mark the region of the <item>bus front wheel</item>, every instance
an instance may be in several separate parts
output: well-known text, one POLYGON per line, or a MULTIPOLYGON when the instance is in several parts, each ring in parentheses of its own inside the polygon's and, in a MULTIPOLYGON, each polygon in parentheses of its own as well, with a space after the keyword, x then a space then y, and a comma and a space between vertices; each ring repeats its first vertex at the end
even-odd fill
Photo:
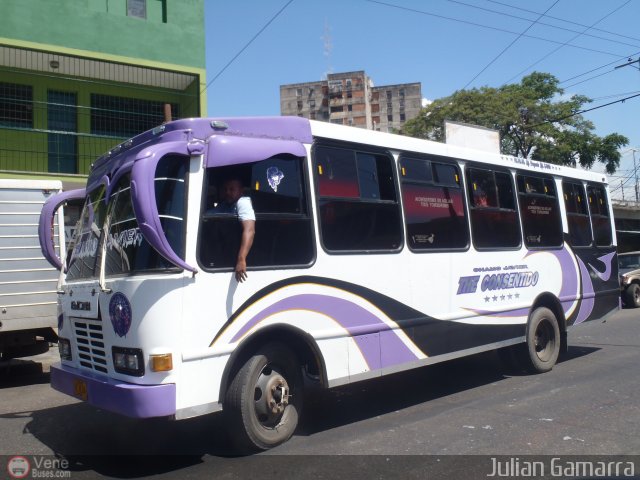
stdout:
POLYGON ((560 350, 561 342, 559 326, 555 314, 549 309, 545 307, 539 307, 532 312, 528 324, 525 347, 523 356, 527 370, 536 373, 543 373, 551 370, 557 361, 560 350))
POLYGON ((288 440, 296 429, 301 412, 303 399, 303 382, 298 360, 291 350, 282 344, 272 343, 262 347, 245 362, 233 378, 225 397, 224 409, 229 423, 231 436, 240 451, 247 452, 272 448, 288 440))

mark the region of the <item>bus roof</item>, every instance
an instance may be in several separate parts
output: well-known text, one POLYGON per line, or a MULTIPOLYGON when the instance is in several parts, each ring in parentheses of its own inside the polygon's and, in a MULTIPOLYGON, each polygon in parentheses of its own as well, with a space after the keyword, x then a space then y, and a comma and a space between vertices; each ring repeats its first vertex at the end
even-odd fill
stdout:
MULTIPOLYGON (((423 139, 306 119, 301 117, 281 116, 262 117, 198 118, 183 119, 167 123, 139 135, 117 146, 99 158, 93 166, 87 184, 87 190, 90 191, 106 179, 111 179, 122 166, 133 163, 136 159, 144 157, 146 147, 152 144, 175 142, 205 144, 227 136, 254 140, 249 143, 254 147, 260 145, 259 139, 271 145, 278 140, 291 143, 312 144, 314 137, 339 140, 384 148, 398 152, 410 152, 435 155, 529 170, 598 182, 607 182, 605 174, 591 172, 542 162, 471 149, 423 139)), ((235 158, 230 158, 227 163, 235 163, 235 158)), ((185 153, 193 151, 185 147, 185 153)))
POLYGON ((461 160, 467 160, 514 168, 520 168, 590 181, 607 183, 606 175, 594 172, 532 160, 479 150, 396 134, 373 131, 354 127, 338 125, 325 122, 311 120, 310 123, 313 136, 375 146, 395 151, 410 152, 450 157, 461 160))

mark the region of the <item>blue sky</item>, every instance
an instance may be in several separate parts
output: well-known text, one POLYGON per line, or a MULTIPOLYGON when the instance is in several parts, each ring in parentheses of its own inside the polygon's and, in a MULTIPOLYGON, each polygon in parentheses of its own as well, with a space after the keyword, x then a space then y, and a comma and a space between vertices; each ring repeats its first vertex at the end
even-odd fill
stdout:
MULTIPOLYGON (((459 89, 518 82, 523 76, 535 70, 553 73, 560 81, 567 94, 582 94, 595 100, 585 108, 591 108, 640 93, 640 73, 638 64, 616 68, 640 56, 640 0, 632 0, 327 0, 247 0, 205 0, 205 18, 208 110, 210 116, 279 115, 279 85, 320 80, 329 72, 365 70, 376 85, 421 82, 423 97, 433 100, 450 94, 459 89), (265 30, 247 47, 248 42, 273 18, 265 30)), ((640 148, 640 96, 583 114, 595 124, 598 135, 618 132, 630 138, 629 147, 640 148)), ((624 151, 620 171, 611 179, 614 186, 633 174, 632 152, 624 151)), ((632 183, 625 187, 625 196, 632 195, 632 183)), ((640 149, 635 158, 640 167, 640 149)))

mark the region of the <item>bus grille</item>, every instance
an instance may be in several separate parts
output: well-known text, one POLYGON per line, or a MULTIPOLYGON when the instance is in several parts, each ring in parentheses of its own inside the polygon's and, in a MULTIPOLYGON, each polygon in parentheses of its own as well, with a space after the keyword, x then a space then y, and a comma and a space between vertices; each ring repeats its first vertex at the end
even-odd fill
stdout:
POLYGON ((88 322, 84 320, 80 321, 76 320, 74 323, 74 329, 80 365, 86 368, 105 373, 107 373, 107 360, 101 323, 88 322))

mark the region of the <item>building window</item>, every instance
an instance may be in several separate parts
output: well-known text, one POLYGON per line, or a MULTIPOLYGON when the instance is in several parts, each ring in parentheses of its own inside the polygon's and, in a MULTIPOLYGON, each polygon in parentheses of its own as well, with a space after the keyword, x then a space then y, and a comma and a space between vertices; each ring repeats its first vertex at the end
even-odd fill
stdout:
POLYGON ((387 100, 390 101, 391 101, 392 95, 392 91, 388 90, 389 91, 386 91, 387 100))
MULTIPOLYGON (((91 94, 91 134, 128 138, 158 126, 164 122, 164 102, 152 101, 140 99, 119 97, 99 94, 91 94)), ((172 117, 179 118, 180 113, 178 104, 171 104, 172 117)))
POLYGON ((309 107, 311 108, 315 108, 316 103, 314 99, 310 100, 309 101, 309 107))
POLYGON ((353 105, 349 104, 347 107, 347 109, 349 112, 353 111, 353 105))
POLYGON ((337 95, 341 96, 342 92, 342 81, 340 80, 332 80, 330 81, 329 82, 329 91, 331 95, 337 95))
POLYGON ((31 86, 8 83, 0 83, 0 126, 6 127, 23 128, 33 128, 33 90, 31 86))
POLYGON ((297 88, 296 91, 296 96, 301 97, 303 93, 303 89, 301 88, 297 88))
POLYGON ((388 155, 380 153, 359 152, 349 148, 337 148, 320 146, 315 149, 314 160, 316 179, 319 197, 320 221, 322 243, 327 250, 333 252, 360 251, 364 252, 389 251, 397 251, 402 246, 402 224, 399 205, 395 188, 393 160, 388 155))
POLYGON ((458 165, 430 161, 426 159, 401 157, 400 164, 403 204, 406 223, 407 243, 412 250, 425 251, 448 249, 465 249, 469 243, 469 233, 464 204, 464 198, 458 165))
POLYGON ((127 0, 127 16, 145 19, 147 18, 146 5, 146 0, 127 0))
POLYGON ((387 120, 388 122, 392 122, 393 120, 393 115, 387 115, 387 120))
POLYGON ((405 122, 406 120, 406 115, 404 113, 400 113, 400 120, 401 122, 405 122))
POLYGON ((303 106, 303 102, 300 100, 298 101, 297 102, 297 108, 299 111, 302 110, 303 106))

